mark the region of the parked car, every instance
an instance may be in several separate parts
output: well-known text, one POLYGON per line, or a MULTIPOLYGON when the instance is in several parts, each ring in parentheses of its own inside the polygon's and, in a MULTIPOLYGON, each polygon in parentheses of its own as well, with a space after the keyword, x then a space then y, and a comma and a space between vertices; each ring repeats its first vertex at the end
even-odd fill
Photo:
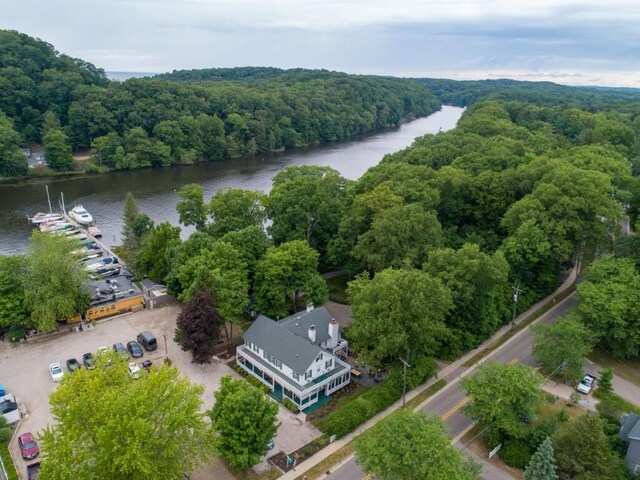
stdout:
POLYGON ((157 346, 157 342, 155 336, 149 331, 144 331, 139 333, 137 337, 137 342, 147 351, 151 351, 156 350, 157 346))
POLYGON ((27 466, 27 479, 30 480, 37 480, 38 476, 38 473, 40 469, 40 462, 38 462, 27 466))
POLYGON ((129 355, 127 351, 122 343, 118 342, 118 343, 113 344, 113 351, 117 353, 118 357, 122 359, 123 360, 127 360, 129 359, 129 355))
POLYGON ((76 358, 71 358, 66 361, 67 370, 71 373, 73 373, 77 370, 81 368, 81 365, 76 358))
POLYGON ((34 436, 28 432, 23 434, 18 437, 18 445, 21 452, 22 457, 26 460, 30 460, 38 456, 39 452, 39 448, 36 442, 34 436))
POLYGON ((83 362, 86 368, 90 370, 94 369, 96 365, 96 361, 92 353, 88 352, 88 353, 83 354, 83 362))
POLYGON ((55 362, 49 365, 49 370, 53 381, 56 382, 60 381, 63 377, 64 376, 64 372, 59 362, 55 362))
POLYGON ((100 354, 106 354, 108 352, 108 348, 106 346, 102 346, 98 348, 97 353, 100 354))
POLYGON ((577 386, 576 389, 581 393, 585 394, 589 394, 593 387, 595 383, 596 379, 594 376, 588 374, 584 376, 584 377, 581 381, 577 386))
POLYGON ((139 344, 135 341, 131 341, 127 344, 127 348, 129 352, 133 358, 139 358, 143 356, 143 351, 139 344))
POLYGON ((140 374, 140 368, 135 362, 131 362, 130 364, 129 362, 128 369, 130 374, 134 379, 138 379, 140 374))
POLYGON ((152 361, 147 359, 142 362, 142 366, 149 372, 150 372, 153 364, 152 361))

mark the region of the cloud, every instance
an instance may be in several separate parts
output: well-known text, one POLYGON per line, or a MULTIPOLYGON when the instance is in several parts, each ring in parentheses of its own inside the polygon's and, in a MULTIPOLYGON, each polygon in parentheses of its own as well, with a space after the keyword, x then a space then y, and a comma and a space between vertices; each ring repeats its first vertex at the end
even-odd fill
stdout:
POLYGON ((85 0, 22 0, 7 3, 0 18, 0 28, 13 28, 44 39, 61 51, 91 61, 108 70, 156 72, 184 68, 257 65, 334 69, 354 73, 401 74, 408 71, 431 73, 444 72, 459 76, 482 73, 492 77, 503 73, 541 75, 545 78, 608 82, 629 81, 628 85, 638 85, 632 75, 640 69, 640 6, 636 0, 533 0, 526 2, 507 0, 85 0), (571 77, 572 72, 583 76, 571 77))

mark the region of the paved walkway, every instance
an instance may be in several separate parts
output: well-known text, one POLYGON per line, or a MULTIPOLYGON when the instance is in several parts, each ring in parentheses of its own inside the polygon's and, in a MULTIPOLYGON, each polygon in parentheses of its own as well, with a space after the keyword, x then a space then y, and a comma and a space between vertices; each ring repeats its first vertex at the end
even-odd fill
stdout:
MULTIPOLYGON (((300 464, 294 469, 284 474, 280 479, 285 480, 293 480, 350 442, 362 433, 370 428, 381 419, 387 416, 402 406, 402 398, 388 408, 363 424, 353 432, 334 442, 300 464)), ((478 353, 498 342, 502 336, 509 332, 511 325, 507 324, 481 345, 450 364, 437 373, 439 378, 454 378, 459 376, 464 363, 478 353)), ((514 323, 519 324, 533 314, 537 313, 549 303, 555 304, 557 295, 568 289, 575 282, 579 268, 578 264, 568 277, 555 292, 538 302, 528 310, 517 317, 514 323)), ((436 382, 437 378, 433 378, 407 394, 405 399, 410 400, 436 382)), ((440 390, 421 404, 415 410, 422 409, 425 403, 431 400, 444 390, 440 390)), ((352 459, 353 455, 341 462, 342 465, 352 459)), ((476 365, 483 363, 483 358, 476 365)), ((332 470, 338 467, 334 466, 332 470)))

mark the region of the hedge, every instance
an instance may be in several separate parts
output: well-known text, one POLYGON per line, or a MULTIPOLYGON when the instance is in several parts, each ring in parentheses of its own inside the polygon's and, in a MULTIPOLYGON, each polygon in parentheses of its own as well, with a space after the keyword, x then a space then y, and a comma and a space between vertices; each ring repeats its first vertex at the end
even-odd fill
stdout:
POLYGON ((9 450, 8 444, 4 442, 0 442, 0 457, 1 457, 6 470, 8 476, 8 480, 19 480, 19 478, 10 455, 9 450))
POLYGON ((529 443, 524 440, 515 439, 506 441, 504 445, 499 452, 500 458, 508 465, 515 468, 524 469, 528 464, 531 458, 532 454, 529 443))
POLYGON ((283 406, 284 406, 294 413, 299 413, 299 407, 293 402, 287 398, 283 397, 282 402, 283 406))

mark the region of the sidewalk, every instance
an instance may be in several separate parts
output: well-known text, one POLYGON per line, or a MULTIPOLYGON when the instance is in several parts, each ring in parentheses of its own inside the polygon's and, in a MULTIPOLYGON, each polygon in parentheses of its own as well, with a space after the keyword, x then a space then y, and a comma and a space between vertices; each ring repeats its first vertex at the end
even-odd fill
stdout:
MULTIPOLYGON (((614 374, 612 382, 613 388, 613 392, 627 401, 635 405, 640 406, 640 387, 614 374)), ((598 377, 604 368, 603 368, 586 358, 583 365, 584 372, 598 377)))
MULTIPOLYGON (((293 480, 332 454, 339 450, 376 423, 402 406, 401 398, 385 410, 358 427, 355 431, 336 441, 298 465, 292 470, 279 477, 282 480, 293 480)), ((511 325, 507 324, 481 345, 450 364, 438 373, 438 378, 444 378, 448 382, 446 386, 427 399, 420 405, 413 410, 417 411, 422 409, 426 403, 432 400, 447 390, 452 384, 448 378, 455 380, 467 374, 486 361, 487 356, 481 359, 473 366, 465 369, 464 363, 478 353, 498 342, 502 336, 511 331, 511 325), (459 369, 463 369, 461 374, 459 369)), ((538 302, 529 309, 516 317, 515 323, 518 324, 539 311, 550 302, 555 302, 556 296, 568 289, 575 281, 579 268, 579 264, 573 268, 571 273, 565 281, 551 294, 538 302)), ((406 398, 408 402, 438 380, 433 378, 406 394, 406 398)), ((523 329, 498 348, 503 347, 527 331, 523 329)), ((352 455, 345 459, 341 463, 349 461, 354 456, 352 455)), ((561 302, 554 304, 559 307, 561 302)), ((336 469, 334 465, 331 470, 336 469)))

